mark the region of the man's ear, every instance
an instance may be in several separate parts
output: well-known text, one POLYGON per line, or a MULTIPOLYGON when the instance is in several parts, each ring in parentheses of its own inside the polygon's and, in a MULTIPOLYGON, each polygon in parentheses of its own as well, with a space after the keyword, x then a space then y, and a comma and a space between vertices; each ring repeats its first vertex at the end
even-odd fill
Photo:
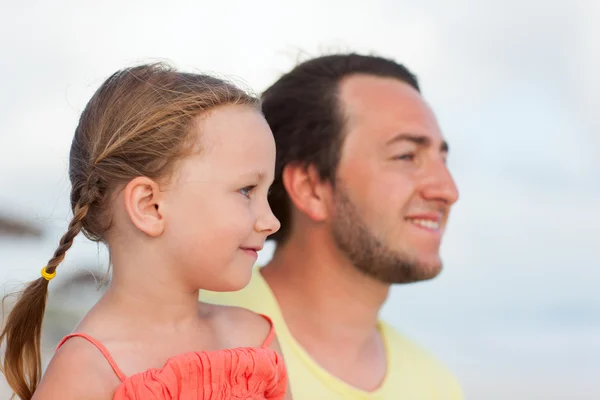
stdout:
POLYGON ((316 167, 312 165, 289 164, 284 167, 282 174, 282 178, 283 184, 293 204, 303 213, 316 222, 320 222, 326 219, 329 213, 327 205, 330 200, 330 195, 332 191, 331 185, 328 181, 321 179, 316 167))
POLYGON ((158 183, 151 179, 146 177, 136 177, 126 185, 123 192, 125 209, 132 223, 141 231, 152 237, 156 237, 160 235, 164 232, 166 222, 162 211, 162 195, 158 183))

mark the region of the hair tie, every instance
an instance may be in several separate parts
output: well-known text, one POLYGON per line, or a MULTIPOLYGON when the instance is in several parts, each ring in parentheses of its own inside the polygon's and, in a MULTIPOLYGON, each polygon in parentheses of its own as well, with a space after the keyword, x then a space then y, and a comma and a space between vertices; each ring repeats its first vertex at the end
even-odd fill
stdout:
POLYGON ((46 272, 47 265, 46 267, 42 268, 41 273, 42 277, 48 281, 52 280, 56 275, 56 269, 54 272, 50 273, 46 272))

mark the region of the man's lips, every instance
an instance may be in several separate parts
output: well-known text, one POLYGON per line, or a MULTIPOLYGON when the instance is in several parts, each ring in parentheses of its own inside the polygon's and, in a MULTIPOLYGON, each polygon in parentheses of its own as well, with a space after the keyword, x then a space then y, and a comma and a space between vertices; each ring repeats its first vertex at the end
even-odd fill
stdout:
POLYGON ((442 222, 442 215, 438 213, 423 213, 421 214, 413 214, 405 218, 409 221, 409 222, 422 228, 427 229, 431 231, 439 232, 441 228, 442 222))

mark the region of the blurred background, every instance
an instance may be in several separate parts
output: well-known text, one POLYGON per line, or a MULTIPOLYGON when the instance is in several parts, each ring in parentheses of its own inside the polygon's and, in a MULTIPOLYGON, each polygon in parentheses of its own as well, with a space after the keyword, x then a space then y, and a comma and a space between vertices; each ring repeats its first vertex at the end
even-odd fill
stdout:
MULTIPOLYGON (((70 0, 14 2, 0 3, 0 267, 0 292, 16 290, 23 281, 38 277, 70 219, 68 169, 69 146, 81 111, 97 86, 116 69, 142 62, 165 59, 181 69, 216 73, 236 80, 259 92, 300 60, 335 51, 359 51, 392 57, 414 70, 451 146, 449 164, 462 194, 454 209, 443 246, 445 271, 433 281, 394 288, 382 316, 405 334, 429 348, 457 374, 469 399, 600 399, 600 347, 600 264, 598 260, 600 213, 600 43, 600 0, 422 0, 418 2, 325 0, 286 3, 272 0, 236 1, 120 1, 86 2, 70 0)), ((107 250, 79 237, 57 277, 53 282, 43 341, 47 360, 55 346, 100 295, 99 286, 107 270, 107 250)), ((270 258, 271 246, 260 254, 261 263, 270 258)), ((0 398, 8 394, 0 376, 0 398)))

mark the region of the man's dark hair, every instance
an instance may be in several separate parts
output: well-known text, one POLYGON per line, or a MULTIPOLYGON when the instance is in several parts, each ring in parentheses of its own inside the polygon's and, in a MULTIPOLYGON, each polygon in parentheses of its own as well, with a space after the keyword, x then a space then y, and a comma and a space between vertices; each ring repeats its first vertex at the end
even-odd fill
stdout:
POLYGON ((397 79, 420 91, 416 76, 402 65, 390 59, 374 56, 368 56, 351 53, 324 56, 305 61, 284 75, 262 94, 262 104, 264 115, 274 134, 277 150, 275 173, 275 178, 269 197, 269 202, 274 214, 281 222, 281 229, 269 238, 279 243, 285 241, 291 228, 290 211, 290 200, 282 181, 283 170, 286 165, 293 163, 305 166, 314 165, 322 178, 335 182, 335 176, 343 141, 344 119, 338 99, 340 81, 349 76, 358 74, 397 79))

